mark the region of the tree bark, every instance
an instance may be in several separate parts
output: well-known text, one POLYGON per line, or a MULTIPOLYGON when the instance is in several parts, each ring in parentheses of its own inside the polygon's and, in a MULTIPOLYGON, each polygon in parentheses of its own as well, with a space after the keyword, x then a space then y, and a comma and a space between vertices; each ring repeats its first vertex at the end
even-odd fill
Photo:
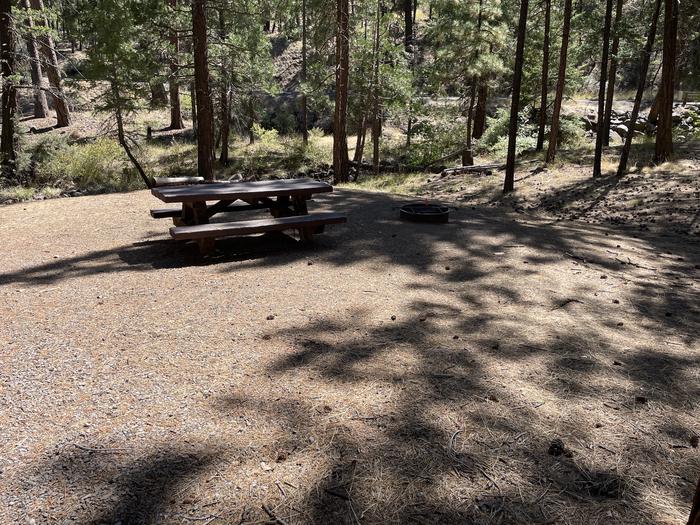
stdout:
POLYGON ((301 75, 302 91, 300 100, 301 110, 302 140, 305 147, 308 143, 308 116, 307 97, 305 91, 306 88, 305 83, 307 79, 307 23, 306 0, 302 0, 302 19, 301 23, 302 27, 302 54, 301 75))
MULTIPOLYGON (((46 33, 38 38, 40 51, 44 59, 44 64, 51 89, 51 96, 53 105, 56 112, 57 123, 56 128, 69 126, 71 122, 70 111, 64 94, 62 90, 62 85, 61 75, 53 39, 50 34, 46 33)), ((30 6, 41 13, 44 9, 43 0, 30 0, 30 6)), ((48 28, 49 24, 47 19, 43 14, 40 20, 41 25, 48 28)))
POLYGON ((413 0, 403 0, 404 8, 405 33, 404 38, 404 42, 405 50, 408 54, 412 52, 413 38, 413 0))
POLYGON ((524 57, 524 50, 526 31, 528 8, 528 0, 521 0, 514 71, 511 106, 509 128, 509 136, 506 169, 503 191, 505 193, 512 192, 514 188, 515 161, 516 153, 516 145, 518 126, 518 119, 524 57))
POLYGON ((646 83, 646 79, 656 34, 661 5, 661 0, 656 0, 654 10, 652 16, 645 46, 642 52, 638 85, 632 112, 629 132, 625 139, 618 168, 617 175, 622 176, 625 174, 634 133, 635 126, 639 113, 646 83))
MULTIPOLYGON (((220 164, 227 166, 229 162, 229 147, 230 123, 230 108, 229 104, 230 96, 230 89, 229 76, 227 71, 225 59, 222 59, 221 68, 221 73, 219 98, 220 104, 219 123, 219 140, 221 148, 219 160, 220 164)), ((219 9, 219 36, 222 42, 226 37, 226 22, 223 9, 219 9)))
POLYGON ((191 107, 192 124, 193 132, 193 136, 195 139, 197 138, 198 130, 197 107, 196 106, 196 93, 194 83, 194 81, 192 81, 189 86, 191 107))
POLYGON ((474 162, 472 147, 472 127, 476 90, 474 84, 472 84, 467 115, 467 135, 466 146, 462 153, 462 166, 472 166, 474 162))
POLYGON ((485 129, 486 115, 486 108, 488 93, 488 86, 486 81, 481 81, 478 87, 477 94, 477 98, 475 106, 474 115, 473 130, 472 134, 474 139, 478 139, 482 137, 485 129))
POLYGON ((0 177, 13 182, 16 177, 16 140, 15 119, 17 108, 16 89, 10 78, 15 72, 15 38, 12 14, 12 0, 0 0, 0 67, 2 86, 1 106, 2 122, 0 133, 0 177))
POLYGON ((30 5, 28 0, 22 0, 21 5, 27 12, 26 25, 28 29, 26 36, 26 44, 30 66, 30 70, 32 83, 35 87, 34 92, 34 118, 46 118, 49 114, 49 108, 43 82, 43 73, 37 43, 33 31, 33 22, 32 18, 29 14, 30 5))
MULTIPOLYGON (((380 142, 382 126, 382 119, 380 101, 381 92, 379 81, 380 49, 381 27, 380 27, 382 12, 381 0, 377 0, 377 11, 376 15, 373 52, 372 103, 372 111, 373 115, 372 126, 373 160, 374 175, 379 175, 380 147, 380 142)), ((410 4, 411 0, 406 0, 410 4)))
POLYGON ((545 0, 545 23, 544 30, 543 53, 541 89, 538 136, 536 146, 536 151, 542 151, 544 143, 545 130, 547 119, 547 96, 548 92, 549 60, 550 36, 551 14, 551 0, 545 0))
MULTIPOLYGON (((177 31, 173 30, 170 34, 169 38, 171 46, 171 50, 172 54, 169 65, 170 71, 170 75, 168 80, 169 88, 170 116, 170 129, 181 129, 185 128, 182 116, 180 96, 180 88, 178 79, 179 67, 178 59, 179 49, 179 39, 177 31)), ((177 7, 177 0, 169 0, 169 4, 174 11, 177 7)))
POLYGON ((213 180, 214 123, 212 102, 209 81, 207 38, 206 0, 193 0, 192 6, 194 64, 194 77, 196 100, 196 108, 198 125, 197 130, 198 160, 198 174, 206 180, 213 180))
POLYGON ((572 6, 572 0, 565 0, 564 15, 562 37, 557 84, 555 98, 552 113, 552 122, 550 128, 550 133, 548 149, 546 159, 547 164, 553 162, 556 156, 560 118, 560 114, 566 81, 566 75, 569 39, 570 33, 572 6))
POLYGON ((673 152, 673 125, 672 118, 674 95, 676 62, 677 58, 678 10, 678 0, 665 0, 664 33, 661 84, 659 103, 659 115, 656 136, 654 162, 659 163, 669 160, 673 152))
POLYGON ((347 182, 349 178, 349 163, 347 143, 347 115, 349 68, 349 0, 336 0, 337 4, 336 15, 336 84, 334 120, 333 162, 334 170, 334 183, 347 182))
POLYGON ((358 134, 356 140, 356 145, 353 160, 354 163, 361 163, 363 158, 367 127, 367 115, 364 110, 361 115, 359 124, 358 129, 358 134))
POLYGON ((608 68, 611 23, 612 15, 612 0, 607 0, 603 33, 603 46, 600 73, 600 79, 598 99, 598 116, 597 121, 598 125, 596 137, 596 146, 594 158, 593 173, 593 177, 598 177, 602 175, 601 162, 602 164, 602 157, 604 125, 605 101, 606 87, 608 68))
POLYGON ((603 142, 604 146, 609 146, 610 130, 610 126, 614 96, 616 76, 618 62, 618 58, 620 35, 620 22, 622 14, 623 0, 617 0, 615 18, 613 26, 613 38, 608 76, 608 80, 603 127, 604 125, 603 142))
POLYGON ((229 162, 229 148, 230 126, 230 96, 231 94, 226 83, 222 88, 220 94, 221 98, 220 102, 221 106, 221 114, 220 137, 221 147, 219 161, 222 165, 227 166, 229 162))

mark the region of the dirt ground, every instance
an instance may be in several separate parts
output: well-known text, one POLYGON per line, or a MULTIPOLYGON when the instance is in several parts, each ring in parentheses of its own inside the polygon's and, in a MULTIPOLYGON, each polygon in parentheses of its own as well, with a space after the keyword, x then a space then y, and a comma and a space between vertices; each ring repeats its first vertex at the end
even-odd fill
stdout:
POLYGON ((159 204, 147 191, 22 203, 0 207, 3 262, 0 277, 0 523, 182 524, 323 523, 684 524, 700 469, 700 363, 699 244, 697 235, 545 218, 491 205, 458 204, 447 226, 400 223, 396 207, 403 199, 389 195, 343 190, 317 199, 310 208, 344 211, 349 224, 330 228, 311 250, 273 239, 221 242, 221 255, 201 262, 189 247, 169 240, 166 221, 150 219, 148 209, 159 204))

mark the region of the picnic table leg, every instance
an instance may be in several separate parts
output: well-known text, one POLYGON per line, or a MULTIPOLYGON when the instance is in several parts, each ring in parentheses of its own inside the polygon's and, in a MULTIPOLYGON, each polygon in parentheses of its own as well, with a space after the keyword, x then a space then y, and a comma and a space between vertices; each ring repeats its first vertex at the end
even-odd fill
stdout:
POLYGON ((307 201, 306 197, 293 197, 293 207, 295 215, 308 215, 307 201))
POLYGON ((281 195, 276 198, 275 202, 275 206, 270 209, 272 216, 276 218, 281 217, 285 217, 289 216, 294 215, 293 211, 290 208, 290 203, 289 196, 285 195, 281 195))
MULTIPOLYGON (((208 224, 210 215, 207 206, 206 202, 196 201, 197 202, 183 203, 183 210, 181 220, 183 224, 187 225, 208 224)), ((214 250, 215 242, 213 238, 197 239, 200 254, 205 255, 209 254, 214 250)))
MULTIPOLYGON (((295 196, 292 201, 294 213, 294 215, 300 216, 303 215, 308 215, 307 201, 307 197, 303 196, 295 196)), ((300 228, 299 231, 300 240, 303 242, 311 242, 313 235, 317 230, 314 228, 300 228)))
MULTIPOLYGON (((307 203, 308 197, 305 196, 293 197, 293 204, 295 215, 308 215, 308 210, 307 203)), ((310 228, 307 234, 299 233, 303 240, 304 235, 307 235, 309 240, 311 240, 311 234, 320 234, 324 232, 325 226, 321 225, 314 228, 310 228)))

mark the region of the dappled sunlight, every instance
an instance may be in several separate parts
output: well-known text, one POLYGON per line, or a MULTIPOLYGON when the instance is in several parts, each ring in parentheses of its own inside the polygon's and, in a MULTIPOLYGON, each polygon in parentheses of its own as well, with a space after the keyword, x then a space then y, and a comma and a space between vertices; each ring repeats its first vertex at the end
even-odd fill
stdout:
MULTIPOLYGON (((74 199, 8 207, 2 212, 21 241, 12 245, 0 279, 0 291, 9 310, 3 340, 10 345, 4 368, 13 395, 4 398, 9 418, 29 418, 23 430, 7 426, 2 439, 10 443, 29 433, 25 466, 2 466, 7 480, 26 479, 27 495, 12 500, 18 505, 67 491, 73 519, 86 522, 120 518, 136 522, 191 520, 254 521, 276 516, 288 522, 431 522, 520 523, 604 520, 626 523, 674 522, 685 512, 697 463, 690 441, 695 432, 698 364, 697 245, 650 232, 628 233, 608 227, 515 214, 500 207, 455 207, 446 225, 409 224, 397 220, 402 197, 343 189, 316 199, 315 206, 348 214, 348 226, 330 229, 312 249, 278 237, 226 240, 212 258, 200 259, 189 247, 166 239, 167 227, 144 213, 153 199, 145 193, 105 196, 82 211, 88 219, 76 224, 61 211, 81 201, 74 199), (34 249, 68 230, 75 232, 70 242, 41 253, 34 249), (94 227, 101 214, 120 208, 127 211, 108 223, 109 236, 94 227), (54 218, 44 230, 35 229, 46 215, 54 218), (32 318, 42 320, 43 332, 35 332, 32 318)), ((35 504, 32 516, 51 512, 48 504, 35 504)))

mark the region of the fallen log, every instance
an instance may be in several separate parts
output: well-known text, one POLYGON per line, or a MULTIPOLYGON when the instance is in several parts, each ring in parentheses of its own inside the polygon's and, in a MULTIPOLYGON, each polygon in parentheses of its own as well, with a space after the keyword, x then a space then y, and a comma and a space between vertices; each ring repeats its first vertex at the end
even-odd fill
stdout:
POLYGON ((476 172, 480 172, 505 169, 505 164, 485 164, 483 165, 461 166, 457 167, 447 168, 443 170, 440 174, 441 176, 445 176, 465 173, 476 172))

